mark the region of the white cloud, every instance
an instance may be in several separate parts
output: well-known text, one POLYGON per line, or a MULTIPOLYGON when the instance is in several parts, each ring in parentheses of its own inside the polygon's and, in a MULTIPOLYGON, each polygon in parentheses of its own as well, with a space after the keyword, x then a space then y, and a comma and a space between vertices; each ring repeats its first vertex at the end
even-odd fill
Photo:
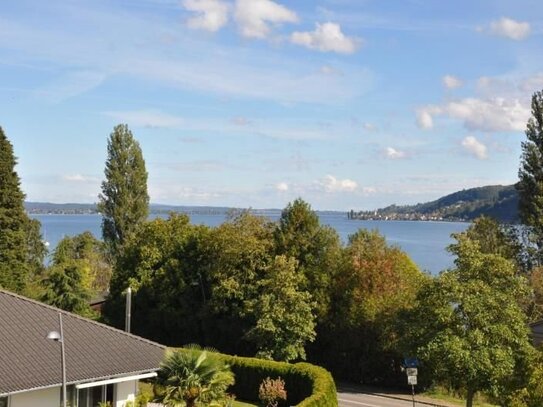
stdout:
POLYGON ((197 187, 189 187, 172 184, 164 185, 156 184, 150 186, 149 193, 152 202, 167 203, 173 202, 174 203, 180 202, 187 203, 197 203, 214 201, 216 203, 221 202, 216 198, 221 198, 223 195, 222 191, 197 187))
POLYGON ((462 80, 454 76, 450 75, 445 75, 442 79, 443 85, 448 89, 453 89, 461 87, 463 84, 462 80))
POLYGON ((368 131, 371 132, 377 131, 377 127, 373 124, 368 122, 364 122, 366 123, 363 123, 363 128, 368 131))
POLYGON ((398 150, 392 147, 387 147, 384 152, 386 158, 394 160, 397 159, 401 159, 406 157, 406 153, 404 151, 398 150))
POLYGON ((298 16, 292 11, 284 6, 269 0, 236 0, 234 16, 239 26, 239 30, 242 36, 250 38, 265 38, 270 34, 271 30, 269 24, 294 23, 298 22, 298 16))
POLYGON ((434 109, 430 107, 427 107, 417 110, 417 124, 420 128, 425 129, 429 129, 433 128, 433 119, 432 115, 436 113, 434 109))
POLYGON ((285 192, 289 190, 289 185, 285 182, 281 182, 277 184, 276 183, 275 189, 281 192, 285 192))
POLYGON ((487 158, 487 147, 482 142, 478 141, 475 137, 471 136, 467 136, 462 140, 461 144, 464 149, 469 153, 477 158, 482 160, 487 158))
POLYGON ((514 40, 518 41, 526 38, 530 34, 531 28, 529 22, 521 22, 509 18, 503 17, 501 19, 491 22, 488 29, 491 34, 508 38, 514 40))
POLYGON ((98 182, 98 179, 94 177, 91 177, 80 174, 68 174, 63 176, 62 175, 62 179, 69 182, 80 183, 89 183, 98 182))
POLYGON ((331 175, 326 175, 321 181, 317 181, 317 185, 321 188, 326 192, 352 192, 356 190, 358 186, 356 182, 352 180, 348 179, 344 179, 342 180, 335 177, 331 175))
POLYGON ((59 103, 70 98, 77 96, 95 88, 102 84, 106 78, 106 75, 101 72, 95 71, 78 71, 74 72, 71 72, 36 90, 35 93, 38 97, 41 97, 53 103, 59 103))
POLYGON ((132 125, 140 127, 157 128, 179 128, 185 121, 180 117, 166 114, 156 110, 137 110, 135 111, 112 111, 104 112, 105 115, 114 118, 119 121, 132 125))
POLYGON ((323 52, 334 52, 346 54, 351 54, 355 52, 360 44, 362 40, 352 37, 348 37, 342 32, 339 24, 329 22, 321 24, 317 23, 314 31, 310 32, 296 32, 292 33, 291 38, 292 43, 323 52))
MULTIPOLYGON (((343 75, 324 75, 318 70, 323 64, 307 59, 282 58, 277 49, 255 49, 248 53, 245 46, 216 44, 179 36, 176 47, 170 47, 165 55, 161 46, 145 47, 150 32, 159 33, 165 28, 156 21, 111 13, 104 15, 92 12, 82 27, 91 27, 103 24, 116 32, 110 36, 112 41, 104 41, 96 36, 95 32, 81 29, 68 36, 57 26, 46 29, 27 23, 23 24, 0 16, 0 46, 11 49, 20 56, 22 62, 38 69, 44 69, 44 63, 53 63, 70 70, 76 66, 85 66, 87 71, 104 73, 104 78, 111 76, 128 76, 137 80, 151 81, 162 86, 169 86, 174 90, 210 92, 221 96, 249 99, 272 100, 279 103, 313 103, 332 104, 357 98, 372 88, 376 78, 371 70, 358 64, 334 63, 334 67, 341 71, 343 75), (51 47, 50 44, 62 44, 62 47, 51 47), (186 58, 191 54, 195 58, 186 58)), ((60 17, 68 14, 63 8, 58 10, 60 17)), ((52 86, 50 91, 55 91, 59 86, 52 86)))
POLYGON ((200 29, 212 32, 215 32, 227 24, 229 8, 228 4, 220 0, 185 0, 181 3, 185 9, 196 13, 197 15, 188 19, 187 22, 188 27, 194 29, 200 29))
POLYGON ((543 72, 541 72, 534 75, 523 80, 520 85, 521 90, 523 91, 532 93, 543 88, 543 72))
POLYGON ((417 119, 418 123, 421 128, 428 129, 433 127, 433 116, 438 115, 442 115, 463 121, 464 126, 468 129, 488 132, 499 131, 523 131, 530 114, 529 108, 518 99, 507 99, 499 97, 484 99, 468 98, 439 105, 427 106, 417 111, 417 119))

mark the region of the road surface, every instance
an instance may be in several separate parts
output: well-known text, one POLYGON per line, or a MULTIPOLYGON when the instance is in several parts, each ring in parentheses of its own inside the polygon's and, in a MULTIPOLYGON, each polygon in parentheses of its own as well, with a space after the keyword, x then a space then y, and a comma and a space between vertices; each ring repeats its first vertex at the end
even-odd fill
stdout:
MULTIPOLYGON (((380 396, 361 393, 347 392, 338 392, 339 407, 412 407, 413 405, 412 401, 404 401, 380 396)), ((421 407, 428 407, 425 405, 416 403, 416 406, 421 407)))

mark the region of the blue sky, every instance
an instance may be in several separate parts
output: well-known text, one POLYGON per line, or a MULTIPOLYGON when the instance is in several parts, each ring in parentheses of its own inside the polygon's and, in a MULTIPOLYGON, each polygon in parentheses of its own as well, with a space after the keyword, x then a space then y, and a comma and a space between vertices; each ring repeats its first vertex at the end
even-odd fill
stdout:
POLYGON ((301 195, 317 209, 371 209, 393 203, 404 204, 427 201, 463 188, 515 182, 531 94, 543 88, 543 3, 539 0, 478 0, 446 2, 441 0, 325 0, 310 1, 220 0, 8 0, 0 2, 0 124, 15 147, 23 189, 29 200, 57 202, 95 202, 100 191, 108 137, 115 124, 127 123, 142 146, 149 174, 148 184, 152 203, 278 208, 301 195))

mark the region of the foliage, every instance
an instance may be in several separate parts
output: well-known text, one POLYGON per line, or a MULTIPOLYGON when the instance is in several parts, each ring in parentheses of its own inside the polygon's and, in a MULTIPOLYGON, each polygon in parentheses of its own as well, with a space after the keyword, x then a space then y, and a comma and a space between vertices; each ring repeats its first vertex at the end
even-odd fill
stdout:
POLYGON ((183 401, 189 407, 196 406, 197 402, 207 405, 217 405, 226 398, 226 389, 234 383, 234 376, 227 365, 220 359, 204 350, 189 349, 169 351, 161 365, 157 379, 156 401, 168 406, 181 406, 183 401))
POLYGON ((300 407, 337 407, 337 400, 336 387, 331 374, 323 368, 307 363, 300 363, 292 364, 261 359, 226 355, 222 354, 213 354, 229 365, 236 378, 236 383, 228 390, 240 399, 249 401, 258 402, 258 394, 259 386, 266 377, 280 377, 284 378, 287 394, 286 405, 296 405, 300 407))
POLYGON ((41 301, 64 310, 86 316, 92 316, 92 311, 89 305, 89 301, 92 295, 86 286, 86 281, 87 277, 84 269, 75 263, 71 263, 51 267, 48 271, 48 276, 43 280, 44 293, 41 298, 41 301))
POLYGON ((31 289, 31 283, 40 276, 43 270, 43 261, 46 250, 41 238, 39 222, 35 220, 31 220, 26 213, 23 206, 25 196, 20 188, 20 180, 15 168, 16 162, 12 145, 0 127, 0 259, 0 287, 15 292, 30 295, 34 294, 31 289))
POLYGON ((263 276, 265 270, 271 262, 273 246, 272 237, 272 224, 263 218, 255 216, 246 210, 232 216, 229 220, 218 227, 213 231, 209 241, 209 251, 213 255, 209 257, 209 275, 211 286, 211 295, 210 304, 214 312, 227 314, 243 317, 247 314, 246 302, 258 296, 258 282, 263 276))
POLYGON ((105 180, 101 185, 102 192, 99 196, 98 211, 102 213, 102 232, 104 241, 113 254, 117 253, 133 232, 136 226, 147 219, 149 211, 149 197, 147 191, 147 174, 141 148, 126 125, 117 125, 110 136, 107 148, 108 152, 105 169, 105 180))
POLYGON ((111 266, 107 260, 104 243, 96 239, 89 230, 82 233, 71 237, 64 237, 57 245, 52 256, 52 264, 56 266, 61 266, 67 264, 77 264, 84 270, 86 279, 85 284, 87 289, 94 293, 100 293, 108 290, 112 270, 111 266))
POLYGON ((314 317, 311 311, 312 307, 311 295, 307 292, 300 290, 301 276, 295 272, 296 261, 283 256, 277 256, 267 270, 265 276, 259 283, 261 288, 260 295, 250 301, 249 306, 256 321, 256 325, 247 332, 247 337, 256 343, 258 349, 257 356, 268 359, 288 361, 300 358, 305 359, 305 353, 304 346, 307 341, 315 340, 314 317))
POLYGON ((109 276, 111 272, 111 268, 106 260, 103 243, 99 242, 89 231, 72 237, 65 237, 59 242, 52 255, 52 264, 48 269, 41 285, 44 292, 41 296, 41 300, 51 305, 86 316, 94 316, 88 302, 94 295, 105 291, 109 284, 109 276))
MULTIPOLYGON (((530 268, 531 261, 526 261, 525 245, 518 233, 519 229, 501 225, 493 219, 486 217, 480 217, 473 222, 468 229, 461 233, 452 236, 461 239, 462 237, 477 242, 481 253, 497 255, 513 262, 516 266, 517 273, 528 277, 528 282, 532 291, 531 295, 523 296, 518 298, 520 305, 528 317, 529 321, 535 321, 541 317, 543 309, 543 276, 540 267, 530 268)), ((450 246, 448 250, 457 251, 459 243, 450 246)))
MULTIPOLYGON (((481 216, 473 221, 473 223, 462 234, 452 235, 455 237, 465 236, 467 239, 478 242, 480 252, 487 254, 494 254, 509 260, 515 261, 519 255, 520 248, 518 243, 514 237, 495 220, 489 217, 481 216)), ((457 245, 452 245, 450 250, 454 252, 458 250, 457 245)))
POLYGON ((333 306, 327 321, 318 333, 316 348, 312 353, 313 359, 333 370, 335 374, 343 379, 366 383, 378 382, 392 384, 396 384, 405 377, 400 372, 401 355, 398 351, 398 335, 396 327, 402 312, 412 307, 417 293, 426 278, 404 252, 398 248, 387 244, 385 238, 376 231, 360 230, 349 238, 349 245, 345 248, 341 269, 335 281, 332 294, 333 306))
POLYGON ((519 194, 519 212, 522 223, 530 227, 533 233, 532 236, 533 240, 539 249, 543 249, 543 91, 538 91, 532 96, 531 107, 531 111, 532 115, 528 121, 525 133, 527 140, 522 143, 522 154, 519 172, 519 181, 516 186, 519 194))
POLYGON ((166 344, 176 344, 190 342, 206 343, 202 330, 204 302, 207 297, 205 283, 206 276, 199 274, 203 268, 201 255, 203 251, 201 247, 206 240, 209 232, 208 227, 190 225, 187 215, 172 214, 167 220, 159 218, 142 223, 127 242, 115 265, 115 270, 111 280, 110 291, 104 311, 107 320, 114 325, 120 327, 124 321, 124 301, 123 294, 129 285, 133 290, 133 332, 166 344), (145 318, 137 317, 145 314, 145 318))
POLYGON ((483 253, 478 241, 470 239, 467 234, 459 234, 455 245, 451 246, 451 251, 457 256, 455 269, 443 272, 439 277, 428 282, 419 293, 417 306, 407 323, 410 328, 410 337, 406 338, 411 345, 410 350, 416 353, 436 380, 447 383, 453 388, 467 390, 467 406, 471 406, 474 394, 483 390, 503 397, 521 385, 532 356, 532 349, 525 315, 519 305, 519 299, 529 294, 524 277, 517 276, 513 262, 493 253, 483 253))
POLYGON ((285 388, 285 382, 279 377, 276 379, 272 379, 269 377, 263 380, 259 387, 259 398, 262 403, 267 407, 278 407, 278 400, 287 400, 287 394, 285 388))
POLYGON ((135 407, 147 407, 147 404, 152 400, 154 396, 153 389, 151 383, 145 382, 140 381, 138 387, 138 392, 135 399, 135 407))
POLYGON ((332 228, 321 226, 317 214, 312 210, 310 205, 300 198, 292 202, 283 210, 277 226, 274 232, 274 237, 277 254, 295 258, 298 263, 297 271, 302 274, 304 278, 301 282, 301 289, 310 292, 314 299, 317 318, 321 320, 326 314, 330 305, 330 285, 335 273, 335 268, 340 257, 341 247, 338 235, 332 228))

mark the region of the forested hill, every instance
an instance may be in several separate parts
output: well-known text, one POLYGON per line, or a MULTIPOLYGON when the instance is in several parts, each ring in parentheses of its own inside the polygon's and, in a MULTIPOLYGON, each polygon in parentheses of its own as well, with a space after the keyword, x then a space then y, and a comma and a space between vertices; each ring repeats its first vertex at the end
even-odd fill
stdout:
POLYGON ((420 220, 472 220, 482 215, 490 216, 502 222, 513 223, 518 221, 518 196, 514 185, 505 186, 495 185, 462 190, 440 198, 434 201, 405 206, 393 205, 373 211, 355 212, 351 211, 350 216, 357 219, 420 220))

